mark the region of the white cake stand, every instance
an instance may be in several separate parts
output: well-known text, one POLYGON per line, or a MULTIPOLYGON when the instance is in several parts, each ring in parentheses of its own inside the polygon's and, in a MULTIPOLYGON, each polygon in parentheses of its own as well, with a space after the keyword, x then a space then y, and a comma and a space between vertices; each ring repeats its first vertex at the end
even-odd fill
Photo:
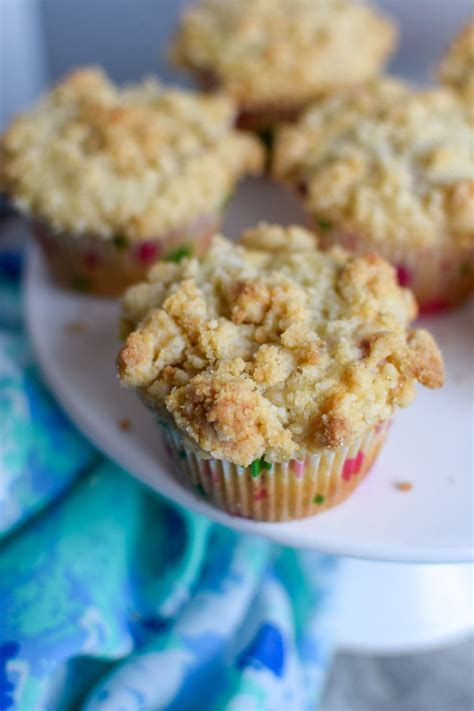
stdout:
MULTIPOLYGON (((443 348, 447 365, 447 382, 443 391, 421 391, 415 404, 397 416, 388 441, 373 471, 347 502, 332 511, 297 522, 273 524, 258 523, 226 515, 174 480, 161 446, 158 428, 133 393, 119 388, 113 364, 119 347, 117 336, 118 305, 113 301, 80 295, 60 289, 52 283, 41 255, 32 247, 26 281, 26 315, 30 335, 47 382, 74 422, 101 450, 163 496, 239 531, 265 536, 280 543, 353 558, 344 562, 338 597, 340 646, 360 651, 391 652, 423 648, 455 638, 474 629, 474 541, 473 518, 473 351, 472 310, 469 306, 428 323, 443 348), (411 481, 413 489, 404 493, 394 486, 401 481, 411 481), (122 418, 130 419, 131 429, 125 433, 118 425, 122 418)), ((300 217, 292 201, 272 186, 255 180, 243 186, 229 215, 226 233, 232 235, 267 214, 283 224, 300 217)))

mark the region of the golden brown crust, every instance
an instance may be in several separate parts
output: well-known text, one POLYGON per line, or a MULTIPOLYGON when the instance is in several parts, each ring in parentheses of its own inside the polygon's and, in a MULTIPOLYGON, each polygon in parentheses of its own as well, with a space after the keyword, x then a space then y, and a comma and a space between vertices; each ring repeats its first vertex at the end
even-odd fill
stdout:
POLYGON ((230 300, 232 305, 231 312, 231 320, 237 324, 246 323, 259 324, 263 321, 265 314, 269 307, 271 302, 271 297, 270 290, 267 285, 256 279, 252 280, 239 280, 234 283, 230 292, 230 300))
POLYGON ((423 329, 419 329, 409 333, 407 341, 409 347, 406 361, 408 365, 407 375, 414 378, 427 387, 432 388, 438 388, 442 386, 444 381, 444 366, 441 354, 436 345, 433 338, 429 332, 423 329))
POLYGON ((218 213, 233 188, 237 179, 247 172, 258 172, 262 167, 262 150, 253 137, 233 130, 236 108, 229 98, 217 95, 212 96, 165 88, 152 80, 120 89, 114 86, 99 69, 88 68, 73 73, 51 91, 36 107, 15 120, 0 140, 0 189, 6 192, 20 208, 44 220, 58 230, 77 234, 90 233, 107 239, 121 233, 132 239, 155 238, 188 224, 204 215, 218 213))
POLYGON ((123 316, 130 333, 118 357, 118 373, 123 384, 139 388, 152 408, 166 409, 179 428, 206 454, 244 466, 261 457, 277 462, 348 444, 368 429, 391 416, 396 407, 410 404, 417 380, 429 387, 439 387, 443 380, 443 362, 434 340, 424 331, 410 331, 407 327, 417 313, 412 294, 398 286, 394 269, 376 254, 355 258, 339 249, 319 252, 310 233, 300 228, 285 228, 263 224, 245 234, 240 247, 216 236, 207 255, 200 259, 186 259, 176 265, 156 264, 147 282, 130 288, 123 299, 123 316))
POLYGON ((443 83, 451 88, 458 94, 465 104, 472 118, 474 118, 474 20, 463 28, 452 44, 442 61, 439 68, 439 78, 443 83))
POLYGON ((378 73, 395 45, 396 33, 393 23, 362 3, 349 0, 327 0, 320 2, 304 0, 202 0, 183 14, 181 26, 171 54, 175 62, 198 73, 214 77, 215 81, 234 97, 245 111, 267 110, 277 106, 294 107, 331 91, 367 81, 378 73))
POLYGON ((296 125, 280 129, 274 155, 273 174, 301 193, 307 210, 323 228, 362 238, 374 246, 381 245, 424 247, 453 243, 465 246, 474 244, 474 170, 472 156, 474 129, 461 105, 452 92, 442 89, 419 92, 398 81, 385 78, 363 89, 324 100, 308 109, 296 125))
POLYGON ((172 413, 177 425, 183 428, 194 441, 198 442, 201 448, 212 456, 249 463, 255 459, 264 455, 268 447, 273 447, 276 452, 294 446, 290 432, 286 431, 279 419, 276 408, 259 392, 251 379, 244 376, 236 377, 226 374, 205 373, 197 376, 182 388, 173 390, 166 400, 167 407, 172 413))
POLYGON ((314 433, 316 441, 324 448, 336 449, 345 445, 353 438, 348 419, 337 414, 337 402, 332 398, 327 398, 323 406, 329 411, 323 412, 319 415, 315 417, 315 429, 314 433))

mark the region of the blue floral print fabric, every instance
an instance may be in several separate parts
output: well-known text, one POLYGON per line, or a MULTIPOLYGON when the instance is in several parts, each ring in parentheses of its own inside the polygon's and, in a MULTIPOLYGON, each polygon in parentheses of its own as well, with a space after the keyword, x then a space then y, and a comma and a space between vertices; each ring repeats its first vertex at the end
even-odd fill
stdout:
POLYGON ((76 431, 45 388, 22 327, 20 288, 21 260, 17 253, 0 249, 0 710, 30 711, 131 711, 165 709, 172 711, 303 711, 316 709, 332 650, 331 593, 336 577, 336 559, 276 546, 265 540, 239 534, 166 502, 102 456, 76 431))

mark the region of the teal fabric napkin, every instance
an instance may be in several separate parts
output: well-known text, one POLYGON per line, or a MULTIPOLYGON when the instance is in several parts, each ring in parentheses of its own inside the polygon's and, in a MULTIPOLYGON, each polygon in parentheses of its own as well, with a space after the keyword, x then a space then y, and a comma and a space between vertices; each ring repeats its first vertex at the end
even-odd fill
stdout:
POLYGON ((0 710, 43 711, 130 711, 164 709, 171 711, 303 711, 316 709, 332 650, 332 593, 338 568, 334 558, 278 547, 261 538, 240 535, 162 499, 103 457, 76 431, 45 388, 22 327, 20 290, 22 261, 20 255, 0 248, 0 710))

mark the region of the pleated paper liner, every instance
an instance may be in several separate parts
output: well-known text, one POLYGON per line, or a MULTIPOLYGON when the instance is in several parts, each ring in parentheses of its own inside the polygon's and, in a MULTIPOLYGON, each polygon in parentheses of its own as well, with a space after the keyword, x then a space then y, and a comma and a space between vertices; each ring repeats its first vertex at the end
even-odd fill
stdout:
POLYGON ((157 237, 144 240, 132 240, 119 233, 110 239, 104 239, 94 235, 74 235, 55 232, 43 223, 33 222, 33 232, 45 255, 52 275, 57 282, 67 287, 87 293, 110 296, 119 296, 130 285, 144 279, 153 263, 161 258, 178 261, 183 256, 204 254, 208 248, 212 237, 219 228, 221 214, 205 215, 188 225, 157 237))
POLYGON ((377 252, 396 267, 400 285, 412 290, 417 300, 421 314, 427 315, 446 311, 465 301, 474 291, 474 247, 463 247, 454 245, 445 245, 422 248, 418 248, 408 245, 405 250, 388 243, 375 244, 359 235, 341 232, 323 220, 316 223, 320 245, 325 249, 335 245, 339 245, 359 255, 372 251, 377 252))
MULTIPOLYGON (((239 114, 236 121, 236 125, 240 130, 257 131, 267 128, 274 127, 282 123, 294 122, 311 101, 311 97, 305 100, 300 99, 285 103, 280 100, 262 102, 253 106, 241 106, 239 114)), ((216 73, 211 70, 199 70, 194 73, 197 87, 200 91, 209 92, 224 90, 216 73)))
POLYGON ((226 460, 206 459, 187 442, 172 424, 159 420, 163 430, 165 445, 181 478, 185 479, 204 497, 229 514, 260 521, 283 521, 311 516, 333 507, 345 500, 353 491, 368 473, 385 439, 390 423, 386 422, 381 423, 353 442, 350 447, 344 447, 332 452, 325 450, 321 454, 308 456, 303 460, 294 460, 281 464, 270 464, 262 460, 257 460, 248 467, 240 467, 226 460))

